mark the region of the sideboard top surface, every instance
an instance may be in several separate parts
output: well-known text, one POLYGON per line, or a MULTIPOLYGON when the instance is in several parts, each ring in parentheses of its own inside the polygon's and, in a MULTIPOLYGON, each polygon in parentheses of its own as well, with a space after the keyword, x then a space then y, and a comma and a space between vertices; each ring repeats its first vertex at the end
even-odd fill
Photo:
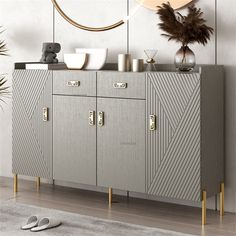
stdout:
MULTIPOLYGON (((213 70, 218 69, 223 70, 224 65, 213 65, 209 64, 199 65, 196 66, 193 71, 189 72, 182 72, 176 71, 176 69, 174 65, 172 64, 156 64, 157 70, 158 71, 152 72, 147 71, 141 72, 119 72, 117 69, 117 64, 113 63, 109 63, 104 66, 103 70, 95 71, 97 70, 68 70, 63 69, 61 70, 54 70, 57 71, 72 71, 81 73, 82 72, 89 73, 93 72, 102 73, 112 72, 117 73, 139 74, 153 73, 166 72, 171 73, 169 72, 184 74, 199 73, 201 74, 203 69, 204 70, 213 69, 213 70)), ((25 70, 25 64, 27 64, 27 62, 18 62, 20 63, 15 63, 14 68, 16 70, 25 70)))

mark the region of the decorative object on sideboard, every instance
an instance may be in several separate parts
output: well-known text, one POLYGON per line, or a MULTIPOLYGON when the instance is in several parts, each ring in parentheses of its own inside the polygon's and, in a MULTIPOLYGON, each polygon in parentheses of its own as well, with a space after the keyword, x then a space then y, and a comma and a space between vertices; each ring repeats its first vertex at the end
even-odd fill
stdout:
POLYGON ((118 54, 118 71, 121 72, 129 72, 131 69, 131 55, 129 54, 118 54))
POLYGON ((157 8, 157 6, 161 6, 164 3, 170 2, 171 6, 175 9, 179 9, 182 8, 188 4, 194 1, 192 0, 164 0, 166 1, 162 0, 144 0, 146 1, 140 0, 135 0, 138 2, 143 6, 147 8, 152 10, 156 10, 157 8))
POLYGON ((155 64, 156 63, 155 58, 156 56, 158 51, 155 49, 147 49, 143 51, 145 52, 143 53, 145 53, 147 57, 146 62, 147 62, 146 71, 157 71, 155 64))
POLYGON ((49 64, 58 63, 58 59, 55 57, 57 57, 57 53, 59 53, 61 49, 61 45, 58 43, 48 42, 44 42, 42 48, 42 56, 40 60, 40 62, 47 64, 49 64))
POLYGON ((20 69, 33 70, 63 70, 67 69, 67 67, 65 63, 61 62, 48 64, 36 62, 29 62, 25 63, 17 63, 20 68, 20 69))
POLYGON ((181 48, 176 52, 174 61, 175 63, 176 68, 180 70, 181 71, 191 71, 195 67, 196 63, 195 55, 193 51, 187 46, 181 46, 181 48))
POLYGON ((182 44, 181 48, 177 52, 175 58, 175 65, 178 70, 183 71, 191 71, 194 67, 196 63, 194 53, 189 49, 188 45, 192 43, 196 43, 196 42, 205 46, 210 38, 211 34, 214 32, 213 28, 206 25, 206 21, 203 17, 202 19, 203 13, 200 8, 196 8, 194 4, 188 7, 188 13, 185 17, 179 12, 175 12, 170 3, 167 3, 158 8, 157 14, 160 16, 161 23, 159 23, 159 27, 167 33, 161 35, 168 37, 168 41, 173 40, 182 44))
POLYGON ((108 48, 77 48, 75 49, 76 53, 81 54, 87 54, 87 59, 86 63, 83 68, 83 69, 88 70, 98 70, 102 69, 106 62, 108 53, 108 48))
POLYGON ((144 66, 144 60, 142 59, 133 59, 132 64, 132 71, 135 72, 143 72, 144 68, 143 70, 144 66))
POLYGON ((87 58, 87 54, 85 53, 73 53, 71 54, 64 54, 64 61, 68 68, 69 69, 83 69, 83 68, 86 64, 87 58))

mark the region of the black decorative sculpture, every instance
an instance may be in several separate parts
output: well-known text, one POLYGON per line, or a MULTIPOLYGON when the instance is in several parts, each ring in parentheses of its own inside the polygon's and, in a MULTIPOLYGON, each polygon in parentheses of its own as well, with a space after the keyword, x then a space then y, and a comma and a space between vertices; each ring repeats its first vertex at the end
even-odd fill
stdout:
POLYGON ((55 43, 47 42, 48 43, 43 43, 42 51, 43 53, 42 52, 42 57, 40 61, 41 62, 47 64, 49 64, 58 63, 57 54, 55 53, 59 53, 61 49, 61 45, 59 43, 55 43))

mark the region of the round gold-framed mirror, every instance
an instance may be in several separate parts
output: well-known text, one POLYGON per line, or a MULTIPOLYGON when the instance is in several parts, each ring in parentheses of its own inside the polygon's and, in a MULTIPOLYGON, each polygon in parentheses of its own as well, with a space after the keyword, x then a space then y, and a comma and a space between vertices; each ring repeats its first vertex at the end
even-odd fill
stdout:
POLYGON ((154 10, 163 3, 170 2, 174 9, 177 9, 182 7, 186 5, 191 2, 193 1, 191 0, 136 0, 138 4, 135 8, 130 10, 130 15, 125 17, 122 19, 112 24, 106 26, 100 27, 94 27, 88 26, 81 24, 74 20, 64 12, 61 6, 59 5, 57 0, 51 0, 55 8, 62 17, 68 22, 74 26, 83 30, 94 32, 100 32, 110 30, 118 27, 124 24, 130 17, 136 13, 140 6, 143 6, 150 9, 154 10))

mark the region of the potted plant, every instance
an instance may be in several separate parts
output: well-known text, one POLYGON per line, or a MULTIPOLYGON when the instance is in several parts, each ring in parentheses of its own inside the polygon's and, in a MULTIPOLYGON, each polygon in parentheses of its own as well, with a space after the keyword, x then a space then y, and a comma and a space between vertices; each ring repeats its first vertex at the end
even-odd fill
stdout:
MULTIPOLYGON (((6 86, 7 79, 6 81, 5 75, 1 74, 3 75, 0 75, 0 102, 4 102, 4 99, 3 98, 7 96, 9 93, 9 88, 10 87, 6 86)), ((1 56, 5 56, 9 55, 7 54, 8 48, 7 50, 5 41, 1 40, 0 41, 0 54, 1 56)), ((2 32, 4 31, 0 31, 0 35, 2 32)), ((1 103, 0 105, 1 107, 1 103)))
POLYGON ((168 41, 173 40, 182 44, 181 48, 177 52, 175 56, 175 62, 176 68, 182 71, 189 71, 193 69, 196 63, 195 60, 195 56, 191 49, 187 46, 193 43, 197 43, 201 44, 205 46, 210 38, 211 34, 215 31, 210 27, 205 24, 206 20, 202 18, 203 13, 200 8, 196 8, 194 4, 188 7, 188 12, 186 16, 184 16, 179 12, 175 12, 171 6, 169 2, 168 3, 164 3, 159 7, 157 13, 159 16, 161 22, 158 24, 161 29, 167 33, 162 34, 163 36, 168 37, 168 41))

